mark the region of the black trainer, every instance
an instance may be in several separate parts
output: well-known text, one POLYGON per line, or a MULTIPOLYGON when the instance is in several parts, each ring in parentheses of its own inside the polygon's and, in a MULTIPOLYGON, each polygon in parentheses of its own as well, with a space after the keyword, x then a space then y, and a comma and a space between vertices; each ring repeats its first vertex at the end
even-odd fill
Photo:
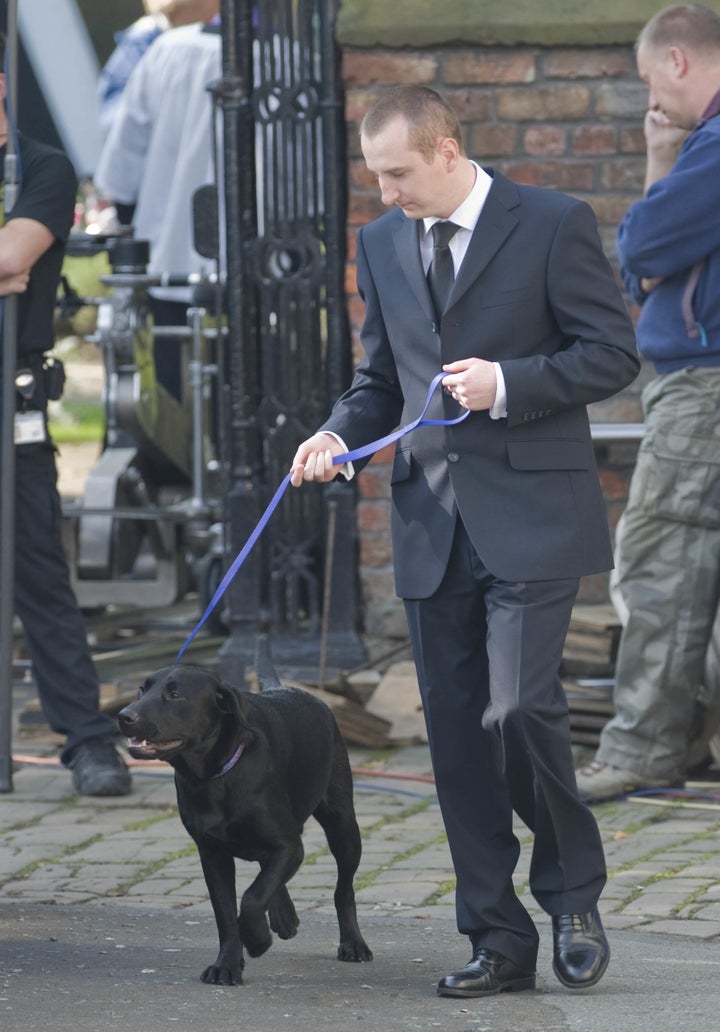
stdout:
POLYGON ((73 751, 66 765, 72 769, 74 786, 79 793, 90 796, 121 796, 130 793, 132 786, 130 772, 111 741, 105 738, 94 738, 80 743, 73 751))

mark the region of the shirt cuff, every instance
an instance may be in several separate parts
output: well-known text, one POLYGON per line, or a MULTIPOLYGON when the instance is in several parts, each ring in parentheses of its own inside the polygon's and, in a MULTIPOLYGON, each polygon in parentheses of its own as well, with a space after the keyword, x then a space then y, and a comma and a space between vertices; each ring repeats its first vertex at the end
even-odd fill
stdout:
POLYGON ((507 417, 507 397, 505 381, 501 366, 499 362, 493 362, 496 375, 497 385, 495 401, 489 412, 490 419, 496 420, 507 417))
MULTIPOLYGON (((338 468, 338 473, 342 475, 347 481, 352 480, 355 474, 354 467, 352 462, 347 462, 338 468)), ((343 439, 337 434, 331 431, 323 430, 322 433, 332 437, 340 444, 344 452, 348 452, 349 450, 343 439)))

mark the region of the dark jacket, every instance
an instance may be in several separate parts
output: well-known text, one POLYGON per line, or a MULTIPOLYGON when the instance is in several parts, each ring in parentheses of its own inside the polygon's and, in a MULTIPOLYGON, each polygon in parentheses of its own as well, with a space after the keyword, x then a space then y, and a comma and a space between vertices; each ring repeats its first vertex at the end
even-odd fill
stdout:
MULTIPOLYGON (((632 326, 600 244, 594 215, 587 205, 557 192, 517 186, 497 172, 456 281, 438 334, 420 256, 417 223, 395 209, 361 230, 357 244, 358 287, 367 307, 362 337, 366 353, 349 390, 339 399, 324 427, 339 434, 352 450, 420 414, 430 381, 445 362, 476 356, 501 363, 507 390, 507 418, 493 421, 486 412, 476 413, 454 428, 419 428, 399 443, 392 475, 392 528, 397 592, 404 597, 427 598, 440 584, 451 547, 457 510, 485 566, 499 578, 514 581, 575 577, 608 569, 613 564, 605 508, 597 477, 586 405, 614 394, 633 380, 639 369, 632 326)), ((428 416, 457 416, 458 409, 453 400, 439 393, 428 416)))
POLYGON ((697 128, 686 140, 670 173, 652 185, 646 197, 632 204, 619 228, 617 243, 625 283, 634 298, 643 305, 637 328, 639 351, 653 362, 658 372, 665 373, 688 366, 720 366, 720 177, 720 115, 697 128), (683 313, 683 299, 693 267, 703 262, 690 305, 691 319, 683 313), (648 295, 640 287, 640 277, 663 277, 663 281, 648 295))

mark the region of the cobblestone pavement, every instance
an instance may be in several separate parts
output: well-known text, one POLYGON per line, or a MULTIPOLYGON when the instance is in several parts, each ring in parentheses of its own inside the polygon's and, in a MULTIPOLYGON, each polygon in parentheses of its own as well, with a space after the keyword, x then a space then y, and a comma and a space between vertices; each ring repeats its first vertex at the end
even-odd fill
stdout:
MULTIPOLYGON (((105 904, 210 913, 210 905, 195 848, 178 819, 171 769, 163 765, 134 769, 134 791, 119 799, 93 799, 74 795, 70 775, 64 768, 23 765, 13 775, 13 791, 0 796, 0 900, 60 904, 105 904)), ((606 850, 610 877, 600 904, 606 927, 720 941, 720 805, 709 798, 650 799, 631 799, 595 806, 606 850)), ((376 754, 351 748, 357 814, 363 835, 363 857, 356 881, 359 914, 454 919, 453 872, 430 771, 429 755, 426 746, 411 746, 376 754)), ((306 860, 290 885, 299 912, 333 914, 334 863, 319 826, 311 819, 305 830, 306 860)), ((540 925, 550 923, 529 894, 527 879, 532 835, 521 825, 517 826, 522 851, 516 877, 519 894, 540 925)), ((238 863, 239 891, 255 876, 256 866, 238 863)), ((718 781, 694 786, 698 793, 720 797, 718 781)))

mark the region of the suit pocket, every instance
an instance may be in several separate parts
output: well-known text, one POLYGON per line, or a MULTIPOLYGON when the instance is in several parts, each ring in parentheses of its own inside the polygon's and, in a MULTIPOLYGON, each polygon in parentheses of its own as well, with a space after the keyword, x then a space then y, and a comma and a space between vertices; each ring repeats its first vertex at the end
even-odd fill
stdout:
POLYGON ((512 468, 521 471, 566 470, 586 470, 592 467, 587 445, 581 441, 559 440, 536 440, 534 441, 507 441, 508 458, 512 468))

